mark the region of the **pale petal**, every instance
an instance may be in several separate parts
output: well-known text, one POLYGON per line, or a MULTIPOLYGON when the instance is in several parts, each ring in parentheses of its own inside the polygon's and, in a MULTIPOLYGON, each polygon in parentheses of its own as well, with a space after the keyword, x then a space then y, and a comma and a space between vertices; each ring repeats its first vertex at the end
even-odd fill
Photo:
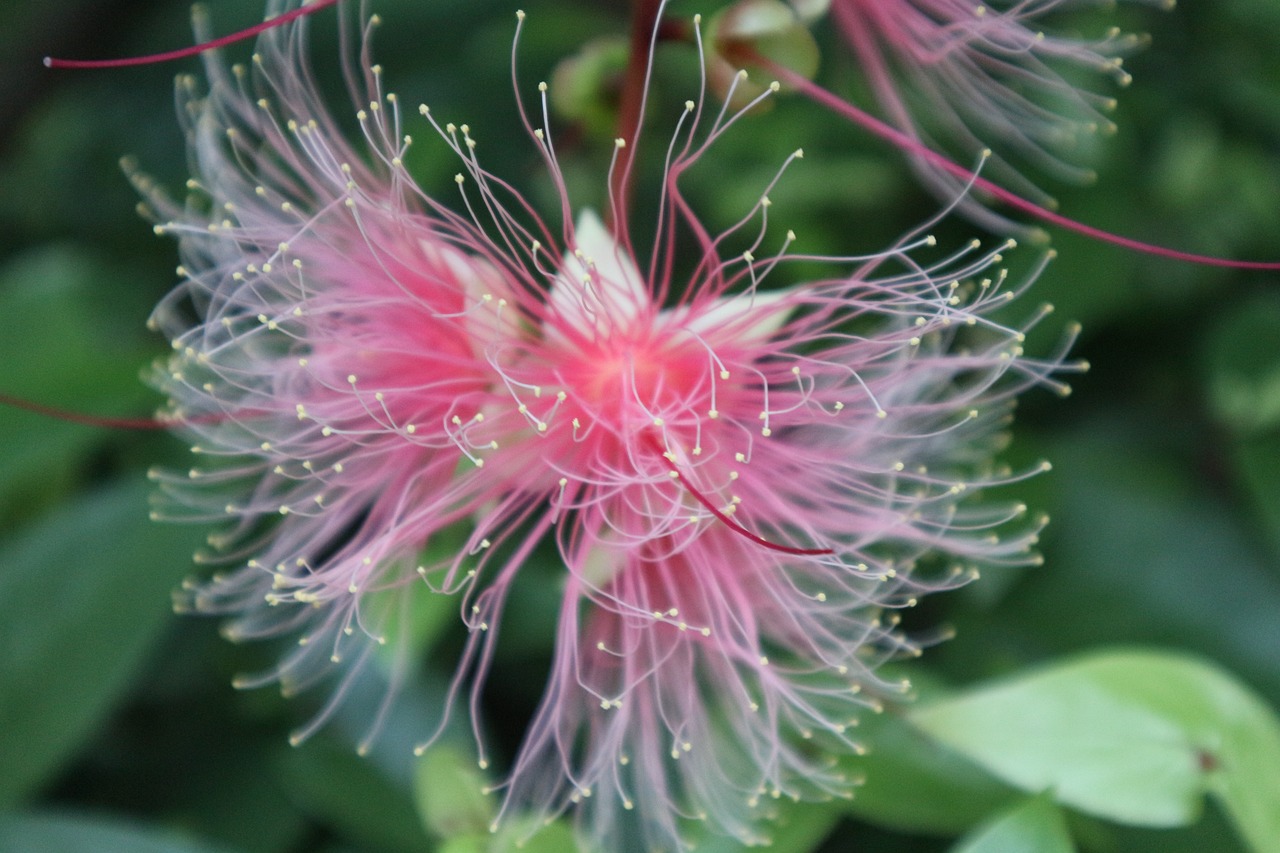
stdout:
POLYGON ((642 276, 632 260, 617 243, 593 210, 584 209, 579 215, 573 234, 573 251, 566 254, 561 273, 553 283, 549 298, 551 306, 564 323, 580 331, 600 333, 634 320, 650 302, 650 296, 642 276))
POLYGON ((679 324, 701 336, 730 326, 735 339, 750 341, 767 339, 780 330, 790 315, 790 309, 782 304, 794 295, 791 291, 784 290, 750 294, 743 294, 721 297, 715 300, 707 307, 692 310, 688 305, 662 312, 658 322, 664 325, 679 324))

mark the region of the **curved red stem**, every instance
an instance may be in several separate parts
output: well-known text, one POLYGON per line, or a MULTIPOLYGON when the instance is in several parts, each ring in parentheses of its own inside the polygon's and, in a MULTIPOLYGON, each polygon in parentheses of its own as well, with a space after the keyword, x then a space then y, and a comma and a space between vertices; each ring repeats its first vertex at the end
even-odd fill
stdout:
POLYGON ((305 5, 238 32, 189 47, 144 56, 105 60, 71 60, 48 57, 44 58, 44 66, 51 68, 80 69, 99 69, 125 67, 160 63, 192 56, 250 38, 268 30, 336 4, 339 0, 314 0, 310 5, 305 5))
POLYGON ((799 556, 813 556, 832 555, 836 552, 831 549, 803 549, 774 543, 746 529, 714 505, 709 498, 702 493, 687 480, 673 461, 652 434, 645 434, 644 440, 664 461, 684 488, 705 508, 718 520, 734 531, 760 546, 782 553, 799 556))
POLYGON ((92 415, 38 403, 9 395, 0 392, 0 405, 8 406, 43 416, 67 422, 112 429, 139 430, 167 429, 170 425, 153 418, 122 418, 92 415))

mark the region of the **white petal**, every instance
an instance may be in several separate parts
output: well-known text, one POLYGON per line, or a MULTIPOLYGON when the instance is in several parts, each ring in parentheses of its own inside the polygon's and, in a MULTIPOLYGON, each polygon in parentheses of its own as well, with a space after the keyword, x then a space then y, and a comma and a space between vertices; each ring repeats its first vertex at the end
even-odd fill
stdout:
POLYGON ((465 326, 477 355, 482 355, 490 344, 506 339, 524 337, 526 330, 520 320, 520 316, 511 303, 512 291, 505 279, 491 264, 480 258, 468 256, 457 250, 423 241, 418 244, 431 264, 442 264, 462 287, 465 295, 465 326))
POLYGON ((660 325, 683 324, 691 331, 702 336, 727 326, 731 326, 734 337, 741 340, 764 340, 776 333, 786 322, 791 312, 780 304, 792 295, 787 291, 767 291, 761 293, 732 295, 719 298, 706 308, 700 308, 694 314, 688 305, 662 312, 659 318, 660 325))
POLYGON ((571 251, 565 257, 562 271, 553 283, 549 297, 550 305, 563 321, 581 331, 602 332, 635 319, 650 302, 650 296, 642 276, 632 260, 617 243, 594 211, 585 208, 581 213, 575 226, 571 251))

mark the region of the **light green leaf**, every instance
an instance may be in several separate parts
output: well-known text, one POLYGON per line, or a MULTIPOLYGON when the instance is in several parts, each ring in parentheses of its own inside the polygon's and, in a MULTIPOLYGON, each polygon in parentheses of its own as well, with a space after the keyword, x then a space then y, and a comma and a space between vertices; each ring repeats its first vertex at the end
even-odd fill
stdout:
POLYGON ((542 826, 542 821, 532 818, 507 821, 496 833, 469 833, 453 837, 444 842, 438 853, 576 853, 582 849, 569 825, 559 820, 542 826))
POLYGON ((13 804, 46 780, 109 712, 170 618, 170 592, 190 566, 190 555, 199 538, 191 528, 154 524, 147 515, 145 482, 123 482, 75 502, 25 532, 0 544, 0 648, 5 650, 0 663, 0 785, 0 807, 13 804))
POLYGON ((428 749, 416 768, 415 791, 419 813, 428 830, 442 839, 439 853, 571 853, 580 849, 572 827, 564 820, 546 821, 535 814, 510 815, 494 827, 497 803, 487 791, 490 780, 463 751, 447 743, 438 743, 428 749))
MULTIPOLYGON (((768 840, 764 846, 772 853, 810 853, 818 848, 833 830, 847 810, 847 802, 793 802, 783 799, 776 802, 776 816, 759 826, 758 833, 768 840)), ((740 853, 744 844, 738 839, 708 832, 694 838, 698 853, 740 853)))
POLYGON ((749 67, 749 76, 745 80, 738 78, 738 72, 758 57, 786 68, 804 77, 812 77, 819 67, 820 51, 811 33, 799 20, 796 11, 778 0, 738 0, 714 17, 707 28, 708 37, 707 67, 710 84, 720 97, 731 95, 730 102, 733 107, 741 107, 764 92, 774 76, 766 69, 749 67))
POLYGON ((1280 851, 1280 720, 1261 700, 1231 677, 1212 665, 1177 655, 1139 651, 1109 651, 1003 681, 916 710, 909 716, 917 726, 1012 784, 1029 791, 1053 790, 1059 802, 1092 814, 1135 825, 1174 826, 1189 824, 1199 815, 1203 793, 1216 795, 1244 838, 1258 851, 1280 851))
POLYGON ((446 744, 437 744, 428 749, 417 765, 415 777, 415 795, 419 813, 426 828, 435 835, 446 837, 467 833, 487 833, 494 816, 494 805, 486 790, 489 782, 477 767, 475 761, 467 758, 458 750, 446 744))
POLYGON ((591 134, 598 137, 613 136, 616 132, 618 104, 616 82, 625 72, 628 56, 628 41, 618 36, 607 36, 587 42, 576 54, 566 57, 556 67, 550 89, 552 106, 562 117, 580 124, 591 134))
POLYGON ((1075 849, 1061 811, 1049 796, 1038 796, 1004 812, 969 835, 953 848, 952 853, 1074 853, 1075 849))
POLYGON ((22 853, 147 853, 231 853, 226 847, 215 847, 186 838, 174 833, 137 826, 120 821, 67 814, 16 814, 0 816, 0 850, 22 853))

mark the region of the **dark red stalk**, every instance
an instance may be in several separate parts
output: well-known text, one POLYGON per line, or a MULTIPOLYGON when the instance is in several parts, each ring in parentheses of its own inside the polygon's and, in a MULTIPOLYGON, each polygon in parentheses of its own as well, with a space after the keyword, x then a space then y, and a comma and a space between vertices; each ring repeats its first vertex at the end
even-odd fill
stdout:
POLYGON ((48 57, 44 59, 45 66, 51 68, 82 69, 99 69, 125 67, 160 63, 192 56, 250 38, 268 30, 336 4, 339 0, 314 0, 310 5, 305 5, 238 32, 185 48, 144 56, 105 60, 70 60, 48 57))
POLYGON ((625 141, 625 146, 618 153, 609 188, 611 201, 607 226, 619 243, 629 245, 629 236, 626 232, 630 209, 631 183, 636 149, 643 116, 643 111, 649 72, 649 59, 663 0, 634 0, 630 36, 628 63, 620 95, 616 137, 625 141))
POLYGON ((5 394, 0 392, 0 405, 8 406, 62 421, 110 429, 133 430, 148 430, 167 429, 170 425, 155 418, 122 418, 92 415, 42 404, 5 394))
POLYGON ((645 434, 644 439, 646 444, 661 457, 683 487, 718 520, 734 531, 760 546, 783 553, 798 556, 815 556, 832 555, 836 552, 831 549, 802 549, 775 543, 749 531, 715 506, 710 499, 693 486, 683 475, 676 464, 666 453, 656 438, 651 434, 645 434))

